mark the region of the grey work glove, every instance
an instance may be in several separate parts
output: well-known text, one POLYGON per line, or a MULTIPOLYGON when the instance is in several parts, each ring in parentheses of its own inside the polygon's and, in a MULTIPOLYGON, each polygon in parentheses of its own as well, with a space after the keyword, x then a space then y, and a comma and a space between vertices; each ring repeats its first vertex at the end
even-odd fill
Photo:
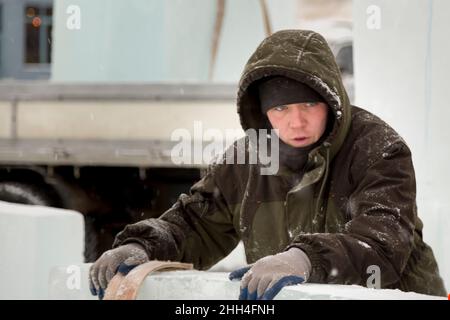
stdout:
POLYGON ((90 268, 89 274, 90 284, 90 290, 93 295, 98 295, 99 299, 103 299, 104 293, 108 284, 115 274, 119 272, 125 275, 136 266, 148 262, 149 258, 143 246, 137 243, 130 243, 107 251, 102 254, 102 255, 90 268))
POLYGON ((303 283, 307 281, 311 270, 311 263, 307 255, 300 249, 296 248, 292 248, 287 251, 262 258, 252 265, 234 271, 229 275, 230 280, 241 279, 240 292, 239 300, 272 300, 284 286, 303 283))

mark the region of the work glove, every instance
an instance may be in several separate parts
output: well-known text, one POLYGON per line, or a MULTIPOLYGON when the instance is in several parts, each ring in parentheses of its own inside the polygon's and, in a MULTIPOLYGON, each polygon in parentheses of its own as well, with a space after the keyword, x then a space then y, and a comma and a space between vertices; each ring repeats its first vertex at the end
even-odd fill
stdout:
POLYGON ((273 255, 267 256, 258 260, 252 265, 233 271, 229 276, 230 280, 241 280, 239 300, 272 300, 284 286, 303 283, 307 281, 311 270, 311 263, 307 255, 300 249, 296 248, 292 248, 287 251, 273 255))
POLYGON ((102 255, 90 268, 89 274, 90 284, 90 290, 93 295, 98 295, 99 300, 102 300, 108 284, 115 274, 119 272, 125 275, 135 267, 141 264, 148 262, 149 258, 143 246, 137 243, 130 243, 107 251, 102 254, 102 255))

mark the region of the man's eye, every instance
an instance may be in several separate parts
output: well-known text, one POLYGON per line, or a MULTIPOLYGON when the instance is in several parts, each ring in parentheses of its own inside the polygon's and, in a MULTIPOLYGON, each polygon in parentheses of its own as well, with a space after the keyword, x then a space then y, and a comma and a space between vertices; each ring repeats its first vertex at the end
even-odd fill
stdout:
POLYGON ((306 106, 309 107, 313 107, 317 105, 319 103, 315 102, 310 102, 306 103, 306 106))
POLYGON ((277 111, 282 111, 286 109, 288 107, 284 106, 278 106, 273 108, 277 111))

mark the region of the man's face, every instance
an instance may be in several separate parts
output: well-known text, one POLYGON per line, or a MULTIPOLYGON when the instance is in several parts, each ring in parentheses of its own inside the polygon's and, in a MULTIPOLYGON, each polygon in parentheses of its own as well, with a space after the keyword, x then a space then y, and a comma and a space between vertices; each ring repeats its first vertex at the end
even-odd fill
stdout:
POLYGON ((267 113, 267 116, 274 129, 278 129, 280 139, 287 144, 293 147, 306 147, 318 141, 324 132, 326 127, 328 110, 327 104, 320 102, 313 102, 309 103, 297 103, 279 106, 271 108, 267 113))

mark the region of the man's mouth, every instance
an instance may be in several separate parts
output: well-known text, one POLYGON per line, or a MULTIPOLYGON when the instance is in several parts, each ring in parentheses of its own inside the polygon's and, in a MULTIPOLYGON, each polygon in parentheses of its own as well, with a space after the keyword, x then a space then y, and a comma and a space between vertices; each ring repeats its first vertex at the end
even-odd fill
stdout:
POLYGON ((302 142, 307 140, 307 137, 297 137, 292 139, 297 142, 302 142))

